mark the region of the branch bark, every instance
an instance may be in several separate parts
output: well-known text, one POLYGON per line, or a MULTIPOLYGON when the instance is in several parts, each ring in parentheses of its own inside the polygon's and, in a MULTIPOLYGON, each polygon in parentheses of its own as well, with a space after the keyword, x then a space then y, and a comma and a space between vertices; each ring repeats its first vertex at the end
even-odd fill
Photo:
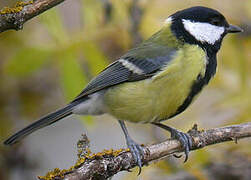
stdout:
MULTIPOLYGON (((88 159, 80 165, 75 169, 64 174, 51 179, 72 180, 85 180, 92 179, 90 180, 99 179, 97 180, 106 179, 111 177, 117 173, 124 170, 128 171, 136 166, 136 165, 130 152, 126 151, 128 152, 123 152, 116 156, 110 155, 99 157, 94 156, 94 158, 88 159)), ((193 140, 192 150, 196 150, 210 145, 215 144, 221 143, 227 141, 233 141, 237 142, 237 140, 243 138, 247 137, 251 137, 251 122, 243 124, 228 126, 227 127, 217 128, 204 131, 198 131, 196 124, 192 129, 188 131, 193 140)), ((143 165, 147 165, 151 162, 158 161, 167 156, 178 152, 182 152, 180 144, 177 140, 172 140, 170 139, 166 141, 158 144, 151 145, 144 147, 144 155, 142 158, 143 165)))
MULTIPOLYGON (((33 0, 35 1, 31 3, 26 5, 20 5, 19 8, 21 8, 20 11, 13 9, 14 12, 3 12, 0 13, 0 33, 5 31, 13 29, 14 30, 20 30, 23 28, 23 24, 32 18, 55 6, 61 3, 66 0, 33 0)), ((10 10, 11 11, 12 8, 9 8, 10 10)))

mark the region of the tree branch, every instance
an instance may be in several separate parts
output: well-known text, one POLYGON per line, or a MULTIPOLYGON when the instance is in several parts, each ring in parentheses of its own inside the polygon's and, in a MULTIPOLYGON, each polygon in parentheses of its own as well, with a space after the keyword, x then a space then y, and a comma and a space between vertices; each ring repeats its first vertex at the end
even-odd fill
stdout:
POLYGON ((36 16, 53 7, 64 1, 65 0, 34 0, 34 3, 33 1, 25 2, 19 2, 16 4, 14 8, 5 8, 1 10, 0 15, 0 33, 11 29, 16 30, 20 30, 23 28, 23 24, 27 21, 36 16))
MULTIPOLYGON (((67 170, 62 171, 53 177, 52 172, 50 175, 51 179, 72 180, 83 180, 92 179, 90 180, 99 179, 106 179, 121 171, 128 171, 136 166, 136 165, 130 152, 128 151, 124 151, 115 156, 113 153, 106 151, 107 152, 99 153, 94 155, 90 158, 86 158, 84 162, 75 166, 72 170, 66 171, 67 170)), ((227 127, 217 128, 204 131, 197 131, 197 124, 188 132, 191 136, 193 140, 192 150, 196 150, 204 147, 209 145, 221 143, 226 141, 230 141, 234 140, 236 143, 238 138, 239 139, 247 137, 251 137, 251 122, 243 124, 228 126, 227 127)), ((143 165, 147 165, 153 161, 157 161, 167 156, 178 152, 182 152, 180 144, 177 140, 170 140, 157 144, 151 145, 144 147, 144 155, 142 158, 143 165)), ((40 179, 45 179, 49 176, 47 174, 46 178, 40 177, 40 179)))

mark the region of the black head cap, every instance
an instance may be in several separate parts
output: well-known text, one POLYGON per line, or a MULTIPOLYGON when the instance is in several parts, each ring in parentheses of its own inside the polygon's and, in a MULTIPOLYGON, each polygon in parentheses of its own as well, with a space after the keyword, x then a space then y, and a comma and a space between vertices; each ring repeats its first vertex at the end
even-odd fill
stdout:
POLYGON ((192 7, 175 13, 171 16, 173 20, 184 19, 190 20, 194 22, 206 22, 214 25, 221 26, 229 26, 225 18, 221 13, 216 10, 210 8, 199 6, 195 6, 197 7, 192 7))

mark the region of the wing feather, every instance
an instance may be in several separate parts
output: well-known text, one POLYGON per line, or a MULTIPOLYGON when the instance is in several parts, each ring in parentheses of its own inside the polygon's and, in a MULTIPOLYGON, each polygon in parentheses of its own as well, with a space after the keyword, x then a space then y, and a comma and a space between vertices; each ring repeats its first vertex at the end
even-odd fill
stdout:
POLYGON ((88 84, 86 88, 73 100, 73 102, 78 100, 88 95, 96 92, 103 89, 125 82, 129 82, 143 80, 147 78, 151 77, 165 65, 171 60, 173 55, 176 53, 176 49, 170 49, 166 48, 166 53, 161 52, 161 56, 156 55, 156 57, 147 58, 141 57, 136 57, 131 55, 130 51, 124 56, 110 65, 106 68, 88 84), (142 73, 137 73, 137 71, 134 72, 132 68, 129 68, 122 63, 121 58, 125 63, 125 61, 129 63, 132 67, 135 67, 141 70, 142 73))

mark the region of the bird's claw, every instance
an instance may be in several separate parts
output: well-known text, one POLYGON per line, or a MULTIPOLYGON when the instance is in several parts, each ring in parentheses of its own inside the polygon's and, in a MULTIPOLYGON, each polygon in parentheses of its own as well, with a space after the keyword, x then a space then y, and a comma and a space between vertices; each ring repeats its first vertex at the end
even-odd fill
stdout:
POLYGON ((174 154, 172 155, 176 158, 181 158, 182 156, 182 154, 179 155, 175 154, 174 154))
POLYGON ((190 135, 186 133, 184 133, 172 128, 171 131, 171 137, 176 139, 180 142, 182 147, 183 147, 185 153, 185 157, 184 164, 188 159, 189 152, 192 146, 192 140, 190 135))
MULTIPOLYGON (((163 124, 154 122, 152 124, 156 125, 157 126, 170 132, 171 133, 171 137, 178 140, 183 148, 185 153, 185 158, 184 162, 186 162, 188 160, 188 156, 189 152, 192 147, 192 140, 191 136, 187 133, 184 133, 177 130, 173 128, 163 124)), ((178 157, 176 154, 175 157, 178 157)))
POLYGON ((128 148, 129 148, 136 163, 139 168, 138 176, 139 174, 140 176, 142 165, 141 157, 143 157, 144 153, 144 151, 142 147, 131 139, 129 138, 127 141, 128 148))

